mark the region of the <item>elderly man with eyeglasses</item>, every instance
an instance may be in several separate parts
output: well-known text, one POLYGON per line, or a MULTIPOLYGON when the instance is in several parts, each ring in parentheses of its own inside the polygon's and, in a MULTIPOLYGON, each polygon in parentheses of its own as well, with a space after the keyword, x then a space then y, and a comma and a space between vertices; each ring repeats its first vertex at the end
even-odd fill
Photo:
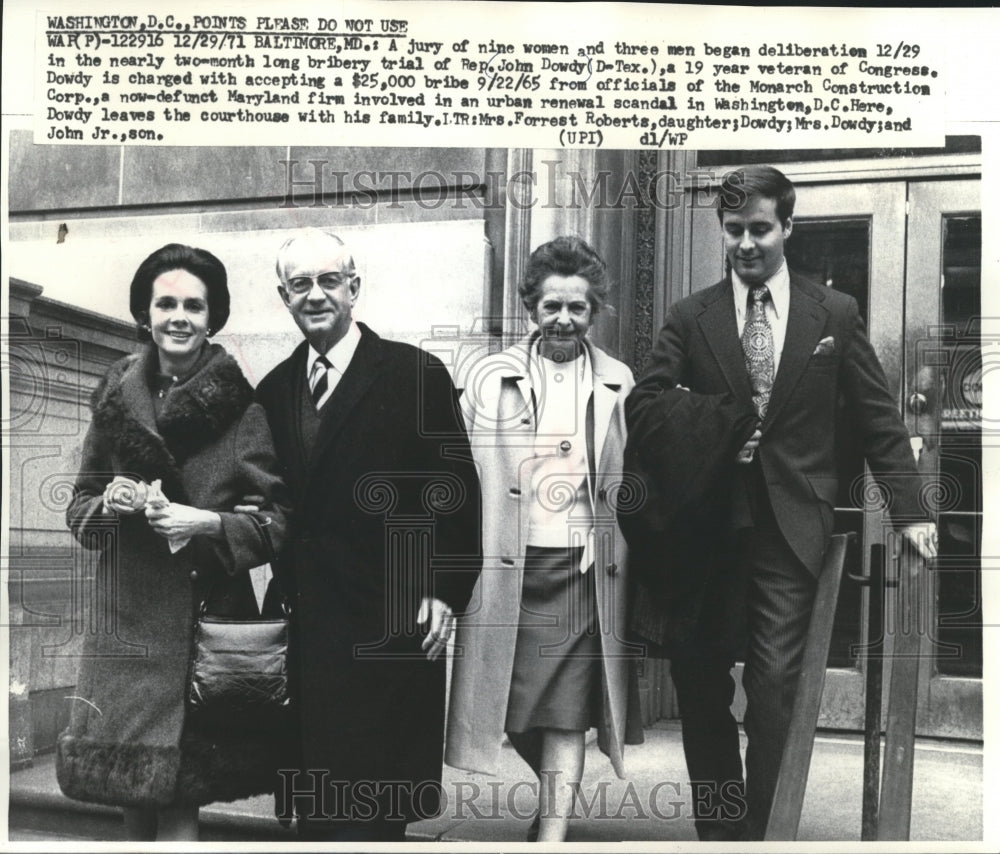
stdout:
POLYGON ((297 767, 283 770, 276 797, 278 817, 296 815, 299 838, 309 841, 402 841, 407 822, 435 815, 439 809, 444 723, 445 652, 457 612, 466 606, 481 565, 479 484, 449 373, 438 359, 410 345, 386 340, 352 317, 361 284, 352 253, 341 239, 321 231, 308 230, 292 236, 277 253, 278 294, 306 339, 261 381, 256 395, 266 411, 295 509, 288 544, 276 562, 275 577, 292 609, 293 647, 290 656, 299 752, 297 767))

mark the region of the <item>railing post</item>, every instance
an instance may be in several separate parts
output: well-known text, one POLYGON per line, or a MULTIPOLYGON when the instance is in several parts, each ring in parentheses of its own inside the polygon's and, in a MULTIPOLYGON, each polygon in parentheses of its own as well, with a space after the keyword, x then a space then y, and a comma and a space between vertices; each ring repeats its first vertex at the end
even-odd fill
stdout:
POLYGON ((861 840, 866 841, 876 840, 879 804, 879 782, 881 762, 882 694, 883 663, 885 649, 884 592, 886 580, 885 565, 885 546, 880 543, 871 546, 870 575, 863 578, 851 577, 868 587, 869 604, 868 615, 868 641, 863 651, 866 659, 863 788, 861 840))
POLYGON ((898 581, 895 599, 896 620, 886 728, 886 741, 878 821, 877 840, 909 840, 912 802, 913 770, 921 636, 919 599, 924 578, 924 559, 905 540, 901 545, 898 581))
POLYGON ((831 537, 819 578, 802 661, 789 730, 782 756, 772 807, 765 834, 765 840, 794 840, 797 835, 814 743, 815 733, 825 681, 826 669, 848 538, 854 535, 838 534, 831 537))

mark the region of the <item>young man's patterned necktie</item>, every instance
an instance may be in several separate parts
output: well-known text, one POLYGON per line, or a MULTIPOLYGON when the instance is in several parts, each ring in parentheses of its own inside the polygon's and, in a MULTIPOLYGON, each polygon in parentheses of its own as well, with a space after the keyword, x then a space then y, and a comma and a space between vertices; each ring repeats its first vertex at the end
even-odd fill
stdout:
POLYGON ((764 421, 774 379, 774 345, 771 328, 765 310, 765 302, 771 298, 767 286, 752 287, 748 297, 748 307, 741 341, 745 356, 746 367, 751 381, 753 402, 760 421, 764 421))

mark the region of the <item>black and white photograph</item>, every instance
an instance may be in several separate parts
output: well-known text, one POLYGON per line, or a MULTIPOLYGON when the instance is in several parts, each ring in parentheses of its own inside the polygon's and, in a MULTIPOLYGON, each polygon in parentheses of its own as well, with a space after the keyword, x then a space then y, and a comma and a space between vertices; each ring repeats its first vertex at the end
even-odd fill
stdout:
MULTIPOLYGON (((982 235, 996 231, 996 102, 970 90, 955 46, 969 36, 968 65, 985 73, 987 10, 964 10, 954 31, 935 33, 930 9, 881 41, 862 10, 825 10, 858 18, 854 40, 799 48, 751 7, 478 3, 480 27, 462 40, 444 2, 206 10, 180 1, 143 11, 20 4, 4 18, 3 591, 9 689, 6 841, 11 850, 157 850, 158 843, 380 850, 407 843, 443 850, 628 843, 646 850, 803 850, 821 842, 873 850, 994 849, 996 646, 994 380, 998 259, 982 235), (630 25, 628 41, 593 25, 620 10, 630 25)), ((788 24, 814 26, 820 7, 788 24)))

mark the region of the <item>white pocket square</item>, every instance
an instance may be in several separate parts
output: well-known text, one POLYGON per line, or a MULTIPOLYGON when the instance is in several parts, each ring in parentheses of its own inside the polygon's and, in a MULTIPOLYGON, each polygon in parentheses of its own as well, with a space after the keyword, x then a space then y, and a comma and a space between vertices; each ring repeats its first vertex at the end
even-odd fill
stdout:
POLYGON ((828 336, 821 339, 814 350, 812 355, 815 356, 820 355, 824 356, 829 355, 833 355, 835 348, 835 340, 833 336, 828 336))

